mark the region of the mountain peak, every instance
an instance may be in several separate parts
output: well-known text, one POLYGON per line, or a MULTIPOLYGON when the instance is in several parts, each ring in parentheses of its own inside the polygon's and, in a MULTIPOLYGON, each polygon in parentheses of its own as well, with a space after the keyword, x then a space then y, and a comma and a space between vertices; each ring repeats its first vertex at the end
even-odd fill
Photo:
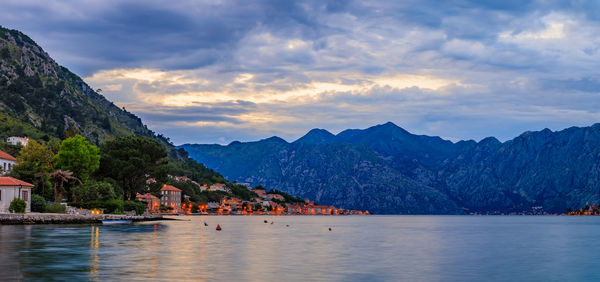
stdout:
POLYGON ((336 136, 326 130, 317 128, 314 128, 302 137, 292 143, 309 144, 325 143, 327 144, 334 143, 336 138, 336 136))
POLYGON ((263 139, 260 141, 267 142, 280 143, 284 143, 288 144, 288 142, 281 138, 277 136, 273 136, 265 139, 263 139))

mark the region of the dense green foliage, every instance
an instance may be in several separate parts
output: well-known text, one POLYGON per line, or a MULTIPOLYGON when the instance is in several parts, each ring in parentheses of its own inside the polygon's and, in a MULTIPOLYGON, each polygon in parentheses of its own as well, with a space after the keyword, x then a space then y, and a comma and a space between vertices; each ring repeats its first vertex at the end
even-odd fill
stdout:
POLYGON ((47 213, 65 213, 66 211, 66 207, 63 205, 59 203, 52 203, 54 204, 47 205, 46 210, 47 213))
POLYGON ((58 152, 54 157, 54 163, 56 167, 65 170, 69 170, 82 181, 86 181, 91 173, 92 173, 99 168, 100 158, 99 149, 95 146, 90 144, 86 139, 86 138, 80 135, 76 135, 76 136, 65 139, 62 143, 58 152))
POLYGON ((93 209, 97 208, 99 209, 103 209, 105 214, 121 214, 124 210, 124 201, 119 199, 111 199, 113 200, 104 201, 96 200, 85 202, 70 202, 69 205, 71 206, 88 209, 93 209))
POLYGON ((34 194, 32 195, 31 204, 31 211, 34 212, 45 212, 46 210, 47 205, 46 201, 43 196, 38 195, 34 194))
POLYGON ((9 208, 9 212, 14 213, 25 213, 26 209, 26 205, 27 205, 26 201, 16 198, 10 202, 9 208))
POLYGON ((99 173, 102 176, 114 179, 120 186, 124 193, 125 199, 135 199, 136 193, 143 192, 146 186, 146 181, 148 177, 153 178, 160 181, 166 179, 168 167, 167 152, 160 144, 149 138, 141 136, 125 136, 105 143, 102 147, 101 167, 99 173))
POLYGON ((98 182, 94 180, 89 180, 77 186, 72 189, 72 195, 71 199, 76 202, 102 201, 105 201, 117 199, 117 196, 113 188, 112 184, 105 182, 98 182))
POLYGON ((146 208, 146 204, 142 203, 144 202, 136 201, 125 201, 124 204, 124 211, 135 211, 136 213, 136 215, 142 215, 144 212, 146 208))

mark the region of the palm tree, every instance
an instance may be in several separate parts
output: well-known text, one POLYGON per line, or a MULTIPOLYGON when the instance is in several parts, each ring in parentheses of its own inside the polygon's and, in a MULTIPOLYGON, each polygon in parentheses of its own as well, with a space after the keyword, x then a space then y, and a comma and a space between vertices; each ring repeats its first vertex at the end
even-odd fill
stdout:
POLYGON ((72 181, 81 182, 77 177, 73 176, 73 172, 68 170, 62 171, 64 170, 58 170, 48 175, 53 179, 55 192, 54 195, 54 202, 59 204, 62 200, 62 195, 64 183, 67 183, 72 181))

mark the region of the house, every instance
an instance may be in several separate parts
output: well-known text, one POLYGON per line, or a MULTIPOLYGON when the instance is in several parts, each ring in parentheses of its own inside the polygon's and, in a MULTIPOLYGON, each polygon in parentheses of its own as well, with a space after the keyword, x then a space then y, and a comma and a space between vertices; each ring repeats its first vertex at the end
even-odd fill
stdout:
POLYGON ((329 215, 336 209, 334 208, 329 206, 319 205, 305 205, 303 208, 303 214, 315 215, 316 214, 325 215, 329 215))
POLYGON ((160 207, 160 199, 157 197, 149 193, 145 194, 141 194, 137 193, 136 196, 136 200, 146 202, 147 204, 147 210, 150 212, 158 212, 160 207))
POLYGON ((9 144, 15 146, 20 145, 24 147, 28 145, 29 138, 25 137, 21 137, 11 136, 13 137, 8 137, 6 141, 9 144))
POLYGON ((16 165, 16 158, 5 152, 1 151, 0 152, 0 175, 4 175, 5 174, 12 169, 13 166, 16 165))
POLYGON ((208 191, 220 191, 229 193, 232 191, 224 184, 216 183, 218 184, 214 184, 209 187, 208 191))
POLYGON ((285 199, 282 195, 278 194, 267 194, 265 198, 271 200, 275 199, 280 201, 284 201, 285 199))
POLYGON ((220 203, 216 202, 208 202, 207 205, 207 209, 211 210, 216 209, 218 209, 220 207, 220 203))
POLYGON ((260 198, 265 198, 266 196, 266 190, 262 188, 256 188, 251 191, 255 192, 260 198))
POLYGON ((17 198, 21 199, 26 201, 26 212, 31 212, 31 191, 34 185, 11 177, 0 177, 0 213, 8 213, 9 206, 11 201, 17 198))
POLYGON ((163 185, 163 188, 160 189, 162 197, 160 199, 160 204, 168 207, 172 207, 173 208, 173 212, 179 212, 181 208, 182 190, 170 185, 163 185))

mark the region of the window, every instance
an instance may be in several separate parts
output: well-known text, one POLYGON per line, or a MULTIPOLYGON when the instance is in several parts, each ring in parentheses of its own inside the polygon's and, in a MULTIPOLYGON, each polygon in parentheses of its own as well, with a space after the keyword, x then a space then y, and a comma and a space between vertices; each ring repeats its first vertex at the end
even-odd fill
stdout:
POLYGON ((28 191, 22 191, 22 200, 26 201, 27 203, 28 199, 28 191))

